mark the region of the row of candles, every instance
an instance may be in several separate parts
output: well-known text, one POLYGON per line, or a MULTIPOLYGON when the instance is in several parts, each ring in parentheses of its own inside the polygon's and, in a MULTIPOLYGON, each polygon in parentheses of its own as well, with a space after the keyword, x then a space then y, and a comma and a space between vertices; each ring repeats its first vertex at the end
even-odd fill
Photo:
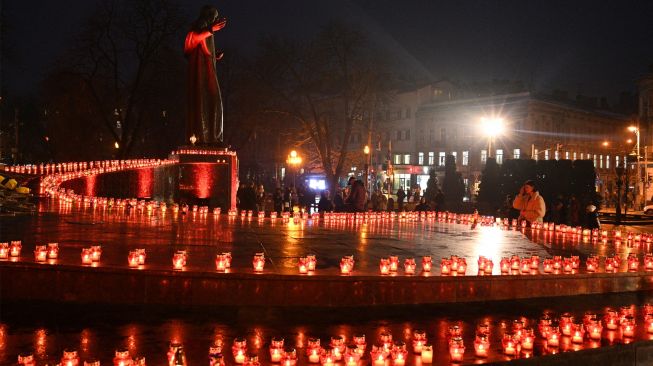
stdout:
MULTIPOLYGON (((540 258, 536 254, 528 257, 513 256, 501 258, 499 265, 501 274, 538 274, 540 267, 540 258)), ((577 273, 580 267, 580 258, 576 256, 567 257, 556 256, 542 260, 543 273, 577 273)), ((465 275, 467 271, 467 262, 465 258, 454 256, 447 258, 442 258, 440 264, 440 272, 442 276, 453 275, 465 275)), ((44 262, 57 259, 59 254, 59 247, 58 242, 35 246, 34 257, 36 262, 44 262)), ((21 241, 0 242, 0 259, 16 258, 21 256, 22 245, 21 241)), ((381 275, 387 275, 396 274, 400 267, 400 261, 398 255, 380 259, 379 270, 381 275)), ((100 261, 102 250, 101 246, 97 245, 81 249, 81 263, 87 265, 100 261)), ((300 274, 314 273, 317 262, 316 254, 309 254, 298 259, 297 267, 300 274)), ((128 252, 127 260, 129 267, 139 267, 145 265, 146 253, 145 249, 135 249, 128 252)), ((224 252, 216 255, 215 264, 217 272, 227 272, 231 267, 232 256, 230 252, 224 252)), ((173 253, 172 264, 174 270, 185 270, 188 259, 188 252, 180 250, 173 253)), ((621 266, 621 258, 617 255, 605 257, 603 266, 606 273, 615 273, 619 271, 621 266)), ((480 256, 478 260, 478 275, 492 275, 494 264, 491 258, 480 256)), ((341 274, 352 274, 354 267, 355 261, 353 256, 345 256, 341 258, 340 267, 341 274)), ((253 256, 252 265, 254 272, 264 272, 266 260, 264 253, 257 253, 253 256)), ((630 253, 626 260, 626 270, 630 272, 640 271, 641 262, 637 256, 630 253)), ((597 272, 600 267, 600 257, 593 255, 586 259, 586 272, 597 272)), ((405 275, 415 275, 417 268, 415 258, 404 258, 403 268, 405 275)), ((421 260, 422 271, 427 273, 432 271, 432 256, 423 256, 421 260)), ((645 271, 653 271, 653 254, 645 254, 643 261, 645 271)))
MULTIPOLYGON (((174 160, 148 159, 135 159, 133 160, 121 160, 116 163, 95 165, 90 167, 82 166, 78 168, 64 169, 59 170, 44 175, 41 180, 40 185, 41 194, 47 194, 51 196, 63 196, 64 200, 68 198, 61 191, 59 187, 63 182, 69 180, 85 176, 89 176, 99 174, 120 171, 129 169, 144 168, 176 163, 174 160)), ((66 192, 72 194, 72 192, 66 192)))
POLYGON ((51 163, 46 164, 44 163, 28 165, 21 165, 5 166, 3 170, 9 172, 24 174, 43 174, 45 175, 59 173, 76 172, 98 168, 119 168, 121 169, 126 166, 132 166, 145 163, 148 164, 153 161, 157 161, 157 159, 132 159, 130 160, 111 160, 99 161, 77 162, 51 163))
MULTIPOLYGON (((629 343, 635 339, 637 332, 636 310, 634 306, 623 306, 618 309, 607 308, 603 316, 591 311, 584 313, 581 319, 570 313, 563 313, 558 318, 546 313, 531 325, 525 318, 518 318, 507 324, 502 324, 499 353, 510 358, 531 357, 539 336, 543 348, 552 353, 569 349, 581 349, 586 340, 593 347, 600 347, 603 337, 612 343, 619 335, 624 343, 629 343)), ((349 343, 340 335, 330 337, 329 343, 323 344, 319 338, 309 338, 303 352, 308 363, 324 366, 359 366, 368 353, 371 366, 405 366, 410 352, 420 359, 422 364, 432 364, 434 359, 434 347, 429 341, 425 330, 414 329, 409 344, 401 340, 395 340, 390 332, 382 332, 377 342, 369 348, 365 334, 354 335, 349 343)), ((267 350, 270 363, 286 366, 296 366, 299 358, 297 349, 287 344, 283 337, 273 337, 267 350)), ((444 344, 449 348, 440 352, 447 352, 451 361, 455 363, 463 361, 466 352, 462 323, 453 323, 449 327, 444 344)), ((495 349, 491 343, 491 325, 487 321, 475 325, 473 348, 474 359, 487 359, 495 349)), ((233 340, 230 351, 235 364, 246 366, 260 366, 259 355, 250 353, 246 338, 238 337, 233 340)), ((136 366, 145 365, 145 357, 132 357, 126 349, 115 350, 113 366, 136 366)), ((182 343, 171 342, 167 353, 168 365, 179 366, 188 365, 182 343)), ((226 366, 224 342, 220 339, 209 348, 209 366, 226 366)), ((646 304, 643 308, 645 333, 653 335, 653 305, 646 304)), ((65 350, 60 365, 71 366, 80 366, 80 359, 76 350, 65 350)), ((32 354, 18 355, 18 365, 32 366, 36 363, 32 354)), ((83 362, 89 366, 100 365, 98 360, 83 362)))
POLYGON ((172 151, 172 155, 183 155, 181 154, 190 155, 230 155, 234 156, 237 154, 233 151, 229 151, 228 149, 207 149, 185 148, 172 151))

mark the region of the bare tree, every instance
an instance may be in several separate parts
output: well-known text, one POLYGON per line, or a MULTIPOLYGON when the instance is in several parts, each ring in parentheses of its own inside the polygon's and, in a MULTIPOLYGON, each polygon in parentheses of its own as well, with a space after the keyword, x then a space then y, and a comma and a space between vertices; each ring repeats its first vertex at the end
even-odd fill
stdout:
MULTIPOLYGON (((184 21, 177 4, 169 0, 104 0, 99 3, 99 7, 87 22, 63 66, 50 79, 66 79, 81 88, 77 91, 68 89, 67 92, 78 94, 77 98, 87 109, 83 111, 91 124, 100 123, 104 128, 100 136, 109 135, 104 143, 116 147, 116 157, 124 157, 128 155, 142 138, 146 121, 165 113, 157 102, 166 86, 163 82, 171 72, 168 68, 172 65, 178 67, 178 63, 170 62, 175 53, 169 51, 175 46, 180 49, 178 36, 184 21)), ((50 95, 55 94, 57 85, 50 84, 50 95)), ((183 68, 171 71, 183 74, 183 68)))
POLYGON ((275 115, 277 119, 284 121, 284 129, 293 131, 291 145, 302 146, 324 171, 330 187, 335 187, 346 168, 349 157, 354 155, 349 148, 349 142, 353 132, 364 128, 374 115, 385 92, 387 83, 384 58, 379 56, 360 30, 338 23, 332 23, 324 28, 314 40, 305 42, 267 38, 261 41, 261 52, 251 68, 269 97, 267 105, 260 106, 266 113, 275 115))

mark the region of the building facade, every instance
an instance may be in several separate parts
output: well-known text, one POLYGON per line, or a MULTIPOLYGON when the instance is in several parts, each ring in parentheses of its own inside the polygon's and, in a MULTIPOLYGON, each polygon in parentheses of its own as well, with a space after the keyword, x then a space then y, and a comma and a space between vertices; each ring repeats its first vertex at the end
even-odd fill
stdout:
POLYGON ((614 168, 619 165, 623 166, 626 156, 633 151, 634 143, 625 143, 630 136, 627 127, 633 122, 629 117, 603 110, 581 108, 569 102, 563 102, 525 92, 487 96, 476 96, 458 92, 449 82, 441 82, 399 92, 379 125, 381 139, 385 154, 378 154, 386 160, 376 159, 382 181, 388 182, 394 192, 400 187, 417 187, 426 188, 429 170, 434 169, 442 176, 446 155, 453 155, 456 159, 457 170, 461 172, 468 191, 467 197, 471 198, 477 189, 481 174, 488 157, 494 157, 500 165, 507 159, 585 159, 593 161, 598 175, 597 188, 607 196, 613 188, 614 168), (482 118, 501 119, 504 131, 491 140, 482 128, 482 118))

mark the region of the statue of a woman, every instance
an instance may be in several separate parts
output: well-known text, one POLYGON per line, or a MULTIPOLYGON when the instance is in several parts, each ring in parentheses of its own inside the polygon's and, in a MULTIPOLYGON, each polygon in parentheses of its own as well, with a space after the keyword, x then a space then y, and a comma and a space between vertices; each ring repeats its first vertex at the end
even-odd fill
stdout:
POLYGON ((195 21, 186 37, 184 48, 184 52, 188 60, 188 100, 186 142, 202 145, 215 145, 223 141, 223 110, 220 90, 216 70, 216 61, 222 57, 222 53, 216 55, 213 37, 213 33, 223 28, 226 24, 226 19, 219 16, 216 7, 207 5, 201 9, 199 18, 195 21))

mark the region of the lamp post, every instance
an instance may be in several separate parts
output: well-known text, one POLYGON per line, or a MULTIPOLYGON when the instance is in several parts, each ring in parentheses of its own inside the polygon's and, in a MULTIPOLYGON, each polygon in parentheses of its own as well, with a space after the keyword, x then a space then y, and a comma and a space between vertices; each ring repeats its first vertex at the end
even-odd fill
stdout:
POLYGON ((287 161, 288 164, 293 167, 293 188, 297 187, 296 186, 296 174, 298 167, 301 163, 302 159, 298 154, 296 150, 292 150, 289 154, 287 161))
POLYGON ((365 183, 371 197, 371 188, 369 176, 369 168, 371 164, 371 157, 369 145, 365 145, 364 147, 365 161, 365 172, 366 176, 365 183))
POLYGON ((483 129, 484 133, 488 138, 488 158, 492 156, 492 142, 495 136, 502 134, 504 130, 504 126, 503 119, 496 117, 481 117, 481 126, 483 129))
POLYGON ((636 177, 637 181, 636 190, 636 201, 639 207, 640 205, 639 199, 640 195, 641 176, 640 157, 640 132, 638 127, 634 126, 628 126, 628 131, 636 133, 636 165, 637 173, 636 177))

